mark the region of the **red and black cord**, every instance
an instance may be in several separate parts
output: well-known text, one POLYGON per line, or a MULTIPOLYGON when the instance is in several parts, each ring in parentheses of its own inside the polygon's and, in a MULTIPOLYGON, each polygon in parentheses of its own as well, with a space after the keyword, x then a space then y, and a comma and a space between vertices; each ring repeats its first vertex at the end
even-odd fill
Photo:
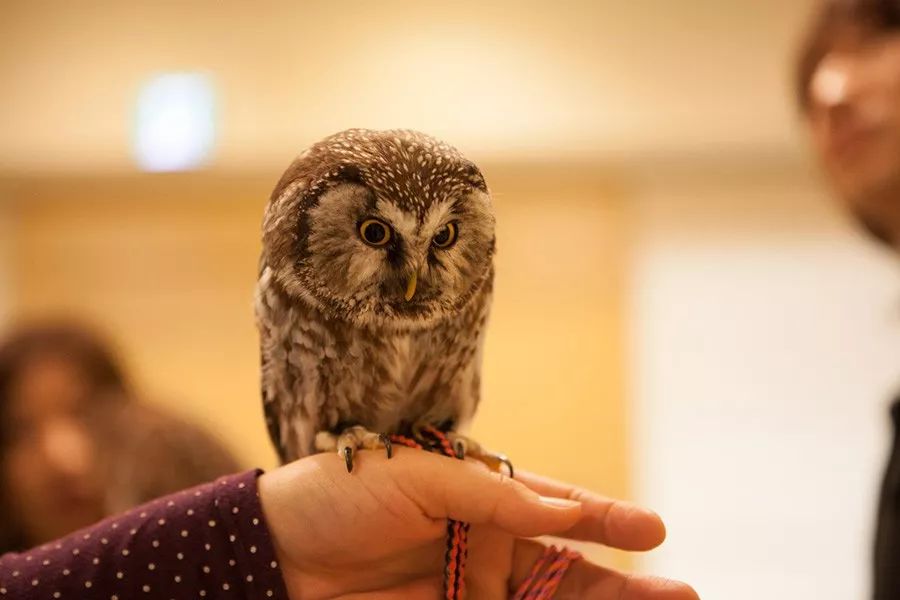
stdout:
MULTIPOLYGON (((552 599, 564 575, 573 562, 581 557, 578 553, 564 548, 560 549, 550 545, 536 563, 528 577, 519 587, 514 595, 512 600, 548 600, 552 599)), ((445 557, 444 586, 444 600, 463 600, 465 596, 465 570, 468 550, 467 543, 469 524, 453 520, 448 520, 447 529, 447 547, 445 557)), ((399 435, 392 435, 389 441, 408 447, 438 452, 450 457, 463 459, 454 450, 446 434, 433 427, 428 427, 421 430, 422 440, 399 435)))

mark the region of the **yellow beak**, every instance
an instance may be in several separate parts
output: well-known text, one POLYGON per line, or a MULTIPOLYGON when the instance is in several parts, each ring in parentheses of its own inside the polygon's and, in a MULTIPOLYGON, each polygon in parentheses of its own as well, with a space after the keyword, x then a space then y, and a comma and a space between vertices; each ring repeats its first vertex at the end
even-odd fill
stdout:
POLYGON ((410 301, 414 297, 416 289, 417 283, 417 272, 413 272, 410 276, 408 280, 405 296, 405 300, 410 301))

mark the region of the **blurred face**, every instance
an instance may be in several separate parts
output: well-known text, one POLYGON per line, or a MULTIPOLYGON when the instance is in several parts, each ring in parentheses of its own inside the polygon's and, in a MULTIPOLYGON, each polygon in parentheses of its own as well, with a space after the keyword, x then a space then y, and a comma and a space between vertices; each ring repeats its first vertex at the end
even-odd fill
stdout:
POLYGON ((31 360, 13 386, 8 416, 10 420, 10 445, 4 458, 3 483, 9 494, 15 516, 23 524, 28 543, 34 545, 59 537, 98 520, 104 516, 100 479, 97 474, 94 445, 87 423, 87 410, 92 404, 90 396, 92 390, 76 368, 62 359, 43 358, 31 360))
POLYGON ((895 246, 900 245, 900 32, 877 32, 861 26, 848 25, 838 32, 831 50, 822 59, 812 77, 809 90, 809 120, 814 140, 828 175, 844 202, 875 233, 895 246))

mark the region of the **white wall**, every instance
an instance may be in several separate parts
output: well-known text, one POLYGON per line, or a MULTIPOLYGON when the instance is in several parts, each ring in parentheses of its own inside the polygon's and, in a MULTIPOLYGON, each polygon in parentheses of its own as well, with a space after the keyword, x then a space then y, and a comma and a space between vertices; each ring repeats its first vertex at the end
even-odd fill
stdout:
POLYGON ((893 389, 900 389, 900 290, 894 262, 855 233, 834 209, 809 174, 775 170, 754 172, 704 170, 659 176, 640 185, 635 210, 638 241, 635 251, 632 293, 632 382, 637 404, 635 431, 639 499, 660 511, 669 524, 670 537, 664 549, 646 556, 646 570, 691 581, 704 598, 730 600, 795 599, 842 600, 867 597, 876 493, 888 441, 887 406, 893 389))

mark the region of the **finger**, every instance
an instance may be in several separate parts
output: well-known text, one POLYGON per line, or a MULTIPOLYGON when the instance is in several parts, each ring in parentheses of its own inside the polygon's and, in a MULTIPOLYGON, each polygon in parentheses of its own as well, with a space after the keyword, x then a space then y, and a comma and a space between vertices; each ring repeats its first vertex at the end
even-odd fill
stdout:
POLYGON ((419 451, 404 451, 393 461, 398 470, 395 482, 422 511, 427 516, 433 519, 453 519, 474 524, 492 524, 513 535, 528 537, 553 534, 569 530, 577 523, 581 515, 581 505, 579 501, 562 498, 541 496, 521 483, 501 474, 488 471, 475 464, 419 451))
MULTIPOLYGON (((699 596, 691 587, 684 583, 657 577, 629 575, 595 565, 582 558, 572 563, 554 597, 555 600, 573 599, 584 600, 699 600, 699 596)), ((518 540, 514 552, 512 573, 510 581, 510 594, 514 593, 529 574, 535 562, 544 551, 544 545, 531 540, 518 540)))
POLYGON ((607 498, 580 488, 527 472, 516 473, 516 479, 541 495, 577 500, 583 505, 581 518, 573 527, 559 535, 571 539, 597 542, 624 550, 637 551, 649 550, 661 544, 667 535, 664 523, 656 513, 632 503, 607 498))

